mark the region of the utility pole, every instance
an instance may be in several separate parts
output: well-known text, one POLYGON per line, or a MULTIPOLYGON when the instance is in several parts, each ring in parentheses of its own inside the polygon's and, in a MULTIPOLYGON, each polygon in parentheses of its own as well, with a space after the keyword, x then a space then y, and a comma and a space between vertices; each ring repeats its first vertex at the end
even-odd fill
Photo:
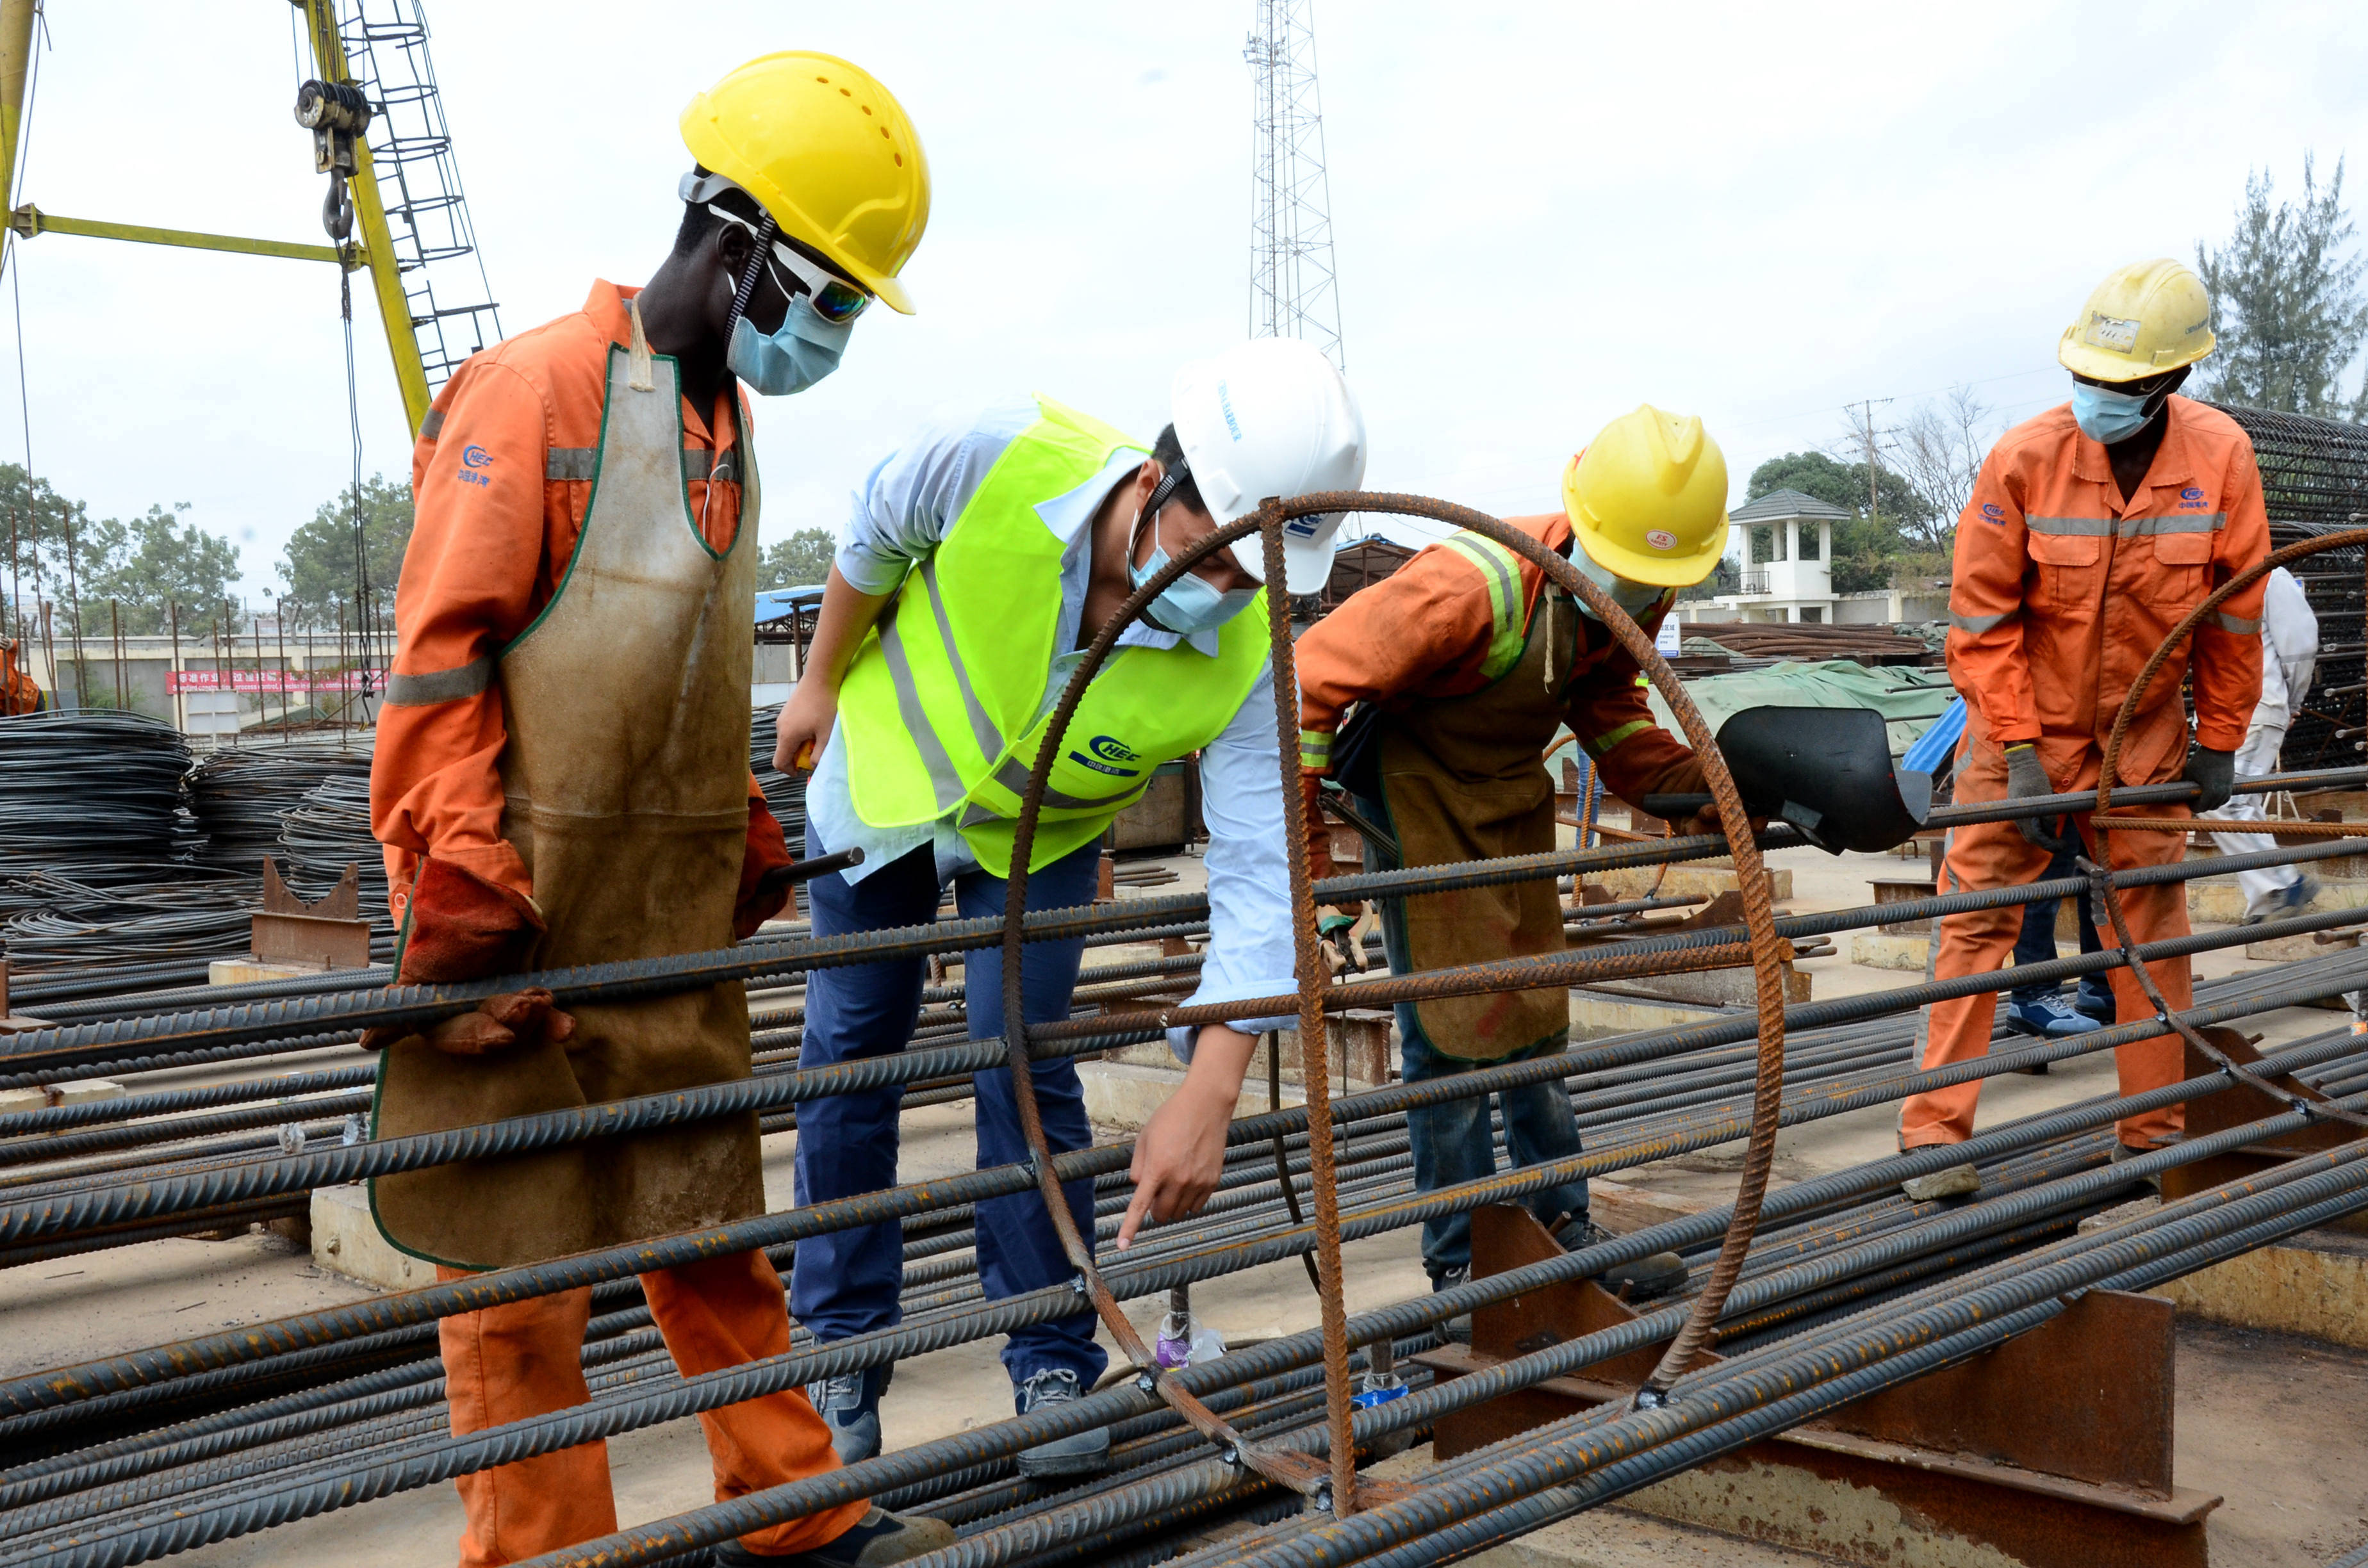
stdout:
POLYGON ((1846 406, 1846 412, 1853 412, 1853 434, 1862 451, 1869 493, 1869 519, 1878 517, 1880 508, 1878 451, 1890 449, 1890 444, 1881 440, 1891 431, 1879 429, 1874 426, 1873 409, 1888 405, 1892 399, 1864 399, 1859 403, 1846 406))
POLYGON ((1338 367, 1343 367, 1311 0, 1255 0, 1255 25, 1243 52, 1253 72, 1253 234, 1249 335, 1298 337, 1317 347, 1338 367))

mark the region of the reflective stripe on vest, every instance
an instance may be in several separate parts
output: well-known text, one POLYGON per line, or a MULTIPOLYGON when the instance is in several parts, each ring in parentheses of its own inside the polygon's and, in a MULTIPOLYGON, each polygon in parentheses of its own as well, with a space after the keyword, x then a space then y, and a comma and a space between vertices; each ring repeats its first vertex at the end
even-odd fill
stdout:
MULTIPOLYGON (((951 819, 989 871, 1007 873, 1022 796, 1051 723, 1045 690, 1061 608, 1063 541, 1047 528, 1035 507, 1088 483, 1122 449, 1141 448, 1111 427, 1040 397, 1040 418, 1006 449, 931 557, 912 570, 850 667, 839 695, 852 803, 866 824, 886 827, 951 819)), ((1036 869, 1097 836, 1113 815, 1141 796, 1156 767, 1212 742, 1231 721, 1267 663, 1264 596, 1222 628, 1214 659, 1189 646, 1119 649, 1081 699, 1053 767, 1030 862, 1036 869)))
POLYGON ((1491 638, 1479 669, 1483 678, 1494 681, 1519 662, 1525 645, 1526 605, 1520 568, 1520 557, 1500 543, 1471 532, 1460 532, 1440 542, 1442 547, 1463 556, 1477 569, 1488 591, 1492 621, 1491 638))

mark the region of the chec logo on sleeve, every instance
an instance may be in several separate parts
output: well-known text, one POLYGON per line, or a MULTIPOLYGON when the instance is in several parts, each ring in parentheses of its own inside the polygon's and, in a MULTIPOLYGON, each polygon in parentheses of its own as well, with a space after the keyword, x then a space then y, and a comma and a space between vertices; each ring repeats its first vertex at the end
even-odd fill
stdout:
POLYGON ((1645 536, 1647 543, 1656 550, 1663 551, 1674 550, 1679 542, 1674 534, 1669 531, 1662 529, 1651 529, 1645 536))

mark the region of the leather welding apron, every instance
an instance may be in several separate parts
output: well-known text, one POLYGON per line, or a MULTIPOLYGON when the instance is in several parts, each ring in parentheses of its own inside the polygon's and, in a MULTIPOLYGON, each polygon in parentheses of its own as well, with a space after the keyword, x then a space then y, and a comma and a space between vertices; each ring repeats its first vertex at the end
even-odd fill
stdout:
MULTIPOLYGON (((632 355, 612 347, 596 478, 575 552, 561 587, 540 617, 503 654, 498 670, 510 735, 500 764, 506 796, 502 832, 524 858, 549 928, 528 964, 541 970, 728 948, 749 817, 746 767, 758 488, 745 435, 734 449, 745 466, 744 504, 732 547, 719 557, 705 545, 686 499, 677 364, 666 357, 645 361, 649 392, 631 389, 632 355)), ((381 1231, 402 1251, 461 1267, 508 1267, 763 1213, 757 1117, 755 1113, 514 1157, 450 1165, 376 1179, 371 1199, 381 1231)), ((746 1078, 752 1068, 745 989, 738 982, 646 1000, 573 1006, 575 1039, 472 1058, 448 1057, 416 1036, 385 1051, 376 1107, 377 1135, 398 1136, 746 1078)))
MULTIPOLYGON (((1390 826, 1407 867, 1549 852, 1555 847, 1555 796, 1541 755, 1564 718, 1564 696, 1577 653, 1577 610, 1567 597, 1550 585, 1543 589, 1520 660, 1493 684, 1465 697, 1417 699, 1407 709, 1383 716, 1379 767, 1390 826)), ((1565 950, 1563 912, 1554 881, 1539 881, 1420 895, 1403 902, 1406 948, 1418 971, 1565 950)), ((1566 986, 1420 1001, 1414 1014, 1431 1048, 1452 1058, 1486 1061, 1567 1035, 1569 1015, 1566 986)))

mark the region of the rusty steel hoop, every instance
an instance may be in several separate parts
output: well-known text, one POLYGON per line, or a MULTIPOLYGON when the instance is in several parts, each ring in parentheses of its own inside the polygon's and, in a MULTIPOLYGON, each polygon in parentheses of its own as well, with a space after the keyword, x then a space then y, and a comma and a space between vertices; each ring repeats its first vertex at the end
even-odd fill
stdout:
MULTIPOLYGON (((2134 679, 2109 734, 2100 764, 2097 803, 2090 819, 2102 863, 2081 858, 2081 868, 2090 879, 2092 905, 2101 901, 2119 951, 2129 956, 2136 947, 2120 896, 2110 877, 2111 856, 2105 836, 2117 827, 2137 831, 2158 830, 2156 818, 2118 823, 2108 816, 2121 745, 2142 697, 2170 656, 2221 604, 2280 566, 2323 551, 2368 546, 2368 529, 2354 529, 2305 540, 2273 551, 2212 591, 2166 635, 2134 679)), ((2217 1047, 2171 1008, 2145 963, 2125 956, 2123 961, 2157 1015, 2186 1043, 2230 1076, 2283 1105, 2305 1116, 2323 1116, 2368 1130, 2368 1116, 2320 1100, 2306 1100, 2285 1090, 2217 1047)), ((2262 835, 2289 831, 2272 823, 2263 823, 2262 835)), ((2192 818, 2180 828, 2192 832, 2193 823, 2212 820, 2192 818)))
POLYGON ((1039 1191, 1081 1288, 1151 1391, 1238 1462, 1344 1515, 1358 1506, 1324 1012, 1329 976, 1319 958, 1310 871, 1294 841, 1285 848, 1290 873, 1325 1361, 1329 1457, 1328 1475, 1306 1457, 1272 1451, 1244 1437, 1158 1369, 1098 1270, 1055 1179, 1035 1096, 1019 982, 1029 863, 1053 759, 1087 687, 1114 649, 1117 638, 1166 587, 1214 551, 1257 530, 1262 535, 1281 789, 1286 806, 1298 796, 1296 683, 1286 594, 1271 590, 1284 581, 1281 527, 1292 517, 1331 512, 1385 512, 1438 521, 1481 534, 1526 556, 1605 624, 1671 707, 1702 762, 1739 877, 1755 979, 1759 1038, 1752 1120, 1744 1171, 1725 1242, 1690 1317, 1645 1387, 1656 1400, 1689 1368, 1709 1340, 1749 1248, 1771 1167, 1782 1086, 1783 1006, 1780 945, 1762 860, 1738 792, 1700 712, 1634 620, 1556 552, 1486 514, 1435 499, 1391 493, 1335 492, 1267 501, 1257 511, 1204 537, 1133 592, 1096 634, 1055 706, 1022 797, 1008 880, 1003 955, 1004 1026, 1016 1108, 1034 1161, 1039 1191))

